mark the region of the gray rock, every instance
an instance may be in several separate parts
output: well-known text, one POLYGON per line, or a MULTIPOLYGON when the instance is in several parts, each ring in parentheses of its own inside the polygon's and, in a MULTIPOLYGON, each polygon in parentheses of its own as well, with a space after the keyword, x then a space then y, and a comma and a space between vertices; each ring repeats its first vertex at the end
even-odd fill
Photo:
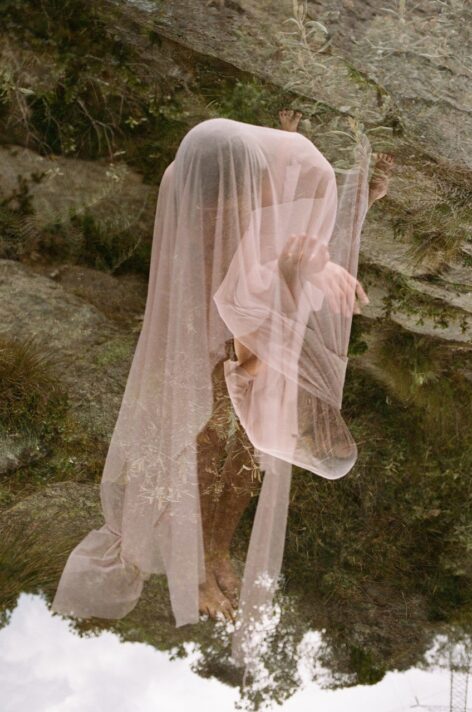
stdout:
POLYGON ((157 192, 155 188, 145 185, 140 176, 122 162, 96 161, 68 158, 61 156, 43 156, 30 149, 19 146, 0 146, 0 183, 3 196, 9 196, 18 186, 18 175, 27 180, 34 211, 33 224, 39 228, 55 223, 66 223, 72 214, 91 213, 97 220, 108 221, 112 220, 121 227, 132 224, 139 230, 143 230, 152 234, 152 223, 157 192), (32 178, 35 174, 42 179, 36 181, 32 178))
POLYGON ((15 261, 0 259, 0 333, 20 338, 34 335, 44 348, 57 362, 58 375, 68 390, 73 413, 84 428, 105 439, 111 435, 115 423, 138 336, 137 332, 125 333, 94 306, 66 290, 58 283, 15 261))

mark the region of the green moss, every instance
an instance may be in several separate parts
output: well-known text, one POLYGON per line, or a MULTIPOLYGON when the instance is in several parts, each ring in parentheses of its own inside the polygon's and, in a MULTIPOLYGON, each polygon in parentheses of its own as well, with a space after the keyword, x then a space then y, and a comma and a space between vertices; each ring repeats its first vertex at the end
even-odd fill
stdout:
MULTIPOLYGON (((422 294, 412 290, 408 283, 408 277, 371 263, 363 267, 365 275, 365 282, 366 286, 372 283, 379 283, 387 287, 387 293, 382 299, 383 307, 383 316, 388 319, 394 310, 417 318, 416 324, 421 326, 426 318, 432 319, 433 328, 440 330, 448 327, 451 321, 455 322, 458 317, 458 310, 445 303, 442 299, 422 294)), ((467 327, 466 321, 463 317, 461 327, 463 332, 467 327)))
POLYGON ((121 338, 107 341, 103 346, 95 361, 96 364, 105 367, 117 363, 122 363, 132 355, 133 349, 135 346, 135 339, 133 338, 129 339, 121 338))
MULTIPOLYGON (((0 195, 0 256, 5 259, 16 259, 31 248, 31 231, 29 227, 34 213, 29 183, 24 176, 18 174, 17 179, 18 186, 8 195, 0 195)), ((42 175, 34 173, 30 179, 37 183, 42 179, 42 175)))
POLYGON ((248 123, 276 127, 280 126, 277 112, 288 103, 292 103, 294 96, 283 91, 279 88, 251 77, 234 81, 228 80, 221 82, 217 85, 202 85, 202 91, 210 100, 209 106, 219 115, 248 123))
POLYGON ((31 134, 35 139, 35 145, 42 151, 91 158, 106 156, 111 157, 127 135, 132 133, 135 127, 151 119, 146 106, 156 94, 157 86, 142 87, 141 77, 132 68, 137 60, 136 51, 122 41, 114 29, 114 10, 100 5, 92 5, 84 0, 47 1, 39 4, 30 0, 26 2, 9 2, 4 9, 4 15, 10 31, 37 50, 39 56, 46 53, 59 69, 56 84, 47 90, 34 87, 26 98, 31 134))
POLYGON ((142 272, 147 274, 151 248, 150 241, 144 242, 140 236, 136 237, 134 229, 126 227, 123 229, 111 228, 105 223, 100 222, 89 212, 72 216, 71 223, 75 228, 79 230, 83 240, 80 252, 77 256, 77 262, 111 273, 119 273, 125 270, 142 272))
POLYGON ((52 223, 44 227, 37 237, 36 246, 39 251, 53 261, 74 263, 84 265, 113 274, 132 272, 148 275, 150 254, 152 244, 149 239, 144 240, 132 226, 120 226, 111 221, 97 219, 90 211, 72 213, 68 222, 52 223))

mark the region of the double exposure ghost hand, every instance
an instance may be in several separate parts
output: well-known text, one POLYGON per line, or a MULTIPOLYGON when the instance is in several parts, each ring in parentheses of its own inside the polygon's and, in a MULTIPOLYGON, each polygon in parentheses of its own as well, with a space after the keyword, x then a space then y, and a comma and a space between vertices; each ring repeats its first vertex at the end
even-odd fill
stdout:
POLYGON ((291 235, 287 241, 278 259, 278 263, 279 269, 294 296, 304 281, 311 281, 313 275, 321 271, 329 261, 329 253, 326 245, 322 243, 315 237, 308 236, 305 234, 291 235))
POLYGON ((326 299, 331 310, 335 313, 341 313, 345 316, 349 317, 354 313, 361 313, 359 308, 355 301, 356 296, 365 304, 370 302, 360 282, 343 267, 329 260, 322 270, 312 275, 309 281, 322 291, 326 299))

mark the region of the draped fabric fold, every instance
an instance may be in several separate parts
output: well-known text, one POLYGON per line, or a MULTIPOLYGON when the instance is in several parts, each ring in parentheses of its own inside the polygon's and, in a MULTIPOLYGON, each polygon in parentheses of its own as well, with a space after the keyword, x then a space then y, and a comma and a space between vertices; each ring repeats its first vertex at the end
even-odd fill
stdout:
POLYGON ((337 176, 332 166, 311 141, 299 134, 221 118, 202 121, 186 134, 162 179, 158 196, 145 315, 104 467, 100 490, 105 526, 91 531, 69 555, 51 608, 78 617, 122 618, 137 604, 145 581, 151 574, 166 574, 176 626, 199 621, 199 584, 205 581, 205 553, 198 481, 196 438, 212 415, 212 369, 226 357, 225 342, 234 337, 257 358, 257 371, 251 375, 239 361, 224 360, 225 383, 235 412, 251 442, 264 477, 248 548, 232 651, 234 662, 249 665, 281 571, 293 464, 330 480, 345 476, 355 463, 358 449, 340 412, 347 364, 347 353, 354 306, 360 235, 367 208, 370 144, 365 134, 358 140, 352 167, 337 176))

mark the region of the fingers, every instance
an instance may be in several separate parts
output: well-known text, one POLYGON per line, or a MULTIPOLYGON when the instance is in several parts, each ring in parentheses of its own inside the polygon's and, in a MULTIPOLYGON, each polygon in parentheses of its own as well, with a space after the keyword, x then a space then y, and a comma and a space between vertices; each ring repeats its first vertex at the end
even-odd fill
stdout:
POLYGON ((337 314, 340 313, 339 296, 327 285, 325 285, 323 290, 325 297, 328 302, 329 307, 331 311, 337 314))
POLYGON ((340 297, 342 305, 343 313, 348 317, 355 313, 362 313, 359 307, 355 302, 356 298, 356 294, 362 303, 366 304, 370 301, 361 284, 357 279, 346 270, 338 266, 340 270, 338 286, 343 292, 343 297, 340 297))
POLYGON ((349 316, 353 313, 351 304, 354 300, 351 297, 354 293, 355 282, 349 272, 339 265, 331 262, 332 267, 329 272, 328 280, 333 293, 336 305, 335 313, 341 313, 345 316, 349 316))
POLYGON ((305 277, 309 277, 311 273, 322 270, 329 259, 329 252, 326 244, 320 242, 319 238, 302 233, 297 235, 293 234, 288 239, 283 252, 291 259, 297 262, 305 277))
MULTIPOLYGON (((368 304, 370 300, 359 281, 342 266, 328 259, 328 262, 324 264, 318 274, 313 269, 315 262, 315 258, 307 261, 311 268, 307 273, 309 280, 309 274, 313 275, 312 283, 323 291, 330 309, 334 313, 338 314, 342 313, 346 318, 352 317, 353 313, 359 314, 361 311, 359 306, 356 302, 356 294, 363 304, 368 304)), ((317 258, 324 253, 322 248, 325 248, 324 256, 328 256, 327 245, 320 245, 317 251, 317 258)))
POLYGON ((344 308, 344 314, 348 319, 352 315, 353 311, 354 301, 355 292, 349 283, 348 288, 344 290, 344 300, 343 304, 344 308))
POLYGON ((292 258, 296 257, 299 247, 300 235, 292 234, 288 239, 286 243, 283 251, 287 256, 292 258))
POLYGON ((351 317, 353 313, 361 313, 356 301, 356 290, 359 290, 359 295, 362 296, 363 303, 368 303, 368 298, 357 279, 341 266, 331 262, 332 267, 324 284, 325 287, 329 286, 331 293, 329 301, 332 309, 336 314, 341 313, 347 318, 351 317))
POLYGON ((354 313, 358 314, 362 313, 360 308, 356 301, 356 294, 363 304, 368 304, 370 301, 362 286, 359 281, 350 275, 349 274, 350 279, 345 283, 348 285, 346 289, 346 310, 345 312, 346 316, 350 316, 354 313))
POLYGON ((360 307, 356 302, 356 298, 360 299, 363 304, 367 304, 371 302, 370 301, 360 282, 356 279, 350 275, 349 286, 349 291, 348 308, 347 315, 351 315, 353 313, 359 314, 362 313, 360 307))
POLYGON ((359 298, 363 303, 368 304, 370 301, 360 282, 356 280, 356 291, 359 298))

